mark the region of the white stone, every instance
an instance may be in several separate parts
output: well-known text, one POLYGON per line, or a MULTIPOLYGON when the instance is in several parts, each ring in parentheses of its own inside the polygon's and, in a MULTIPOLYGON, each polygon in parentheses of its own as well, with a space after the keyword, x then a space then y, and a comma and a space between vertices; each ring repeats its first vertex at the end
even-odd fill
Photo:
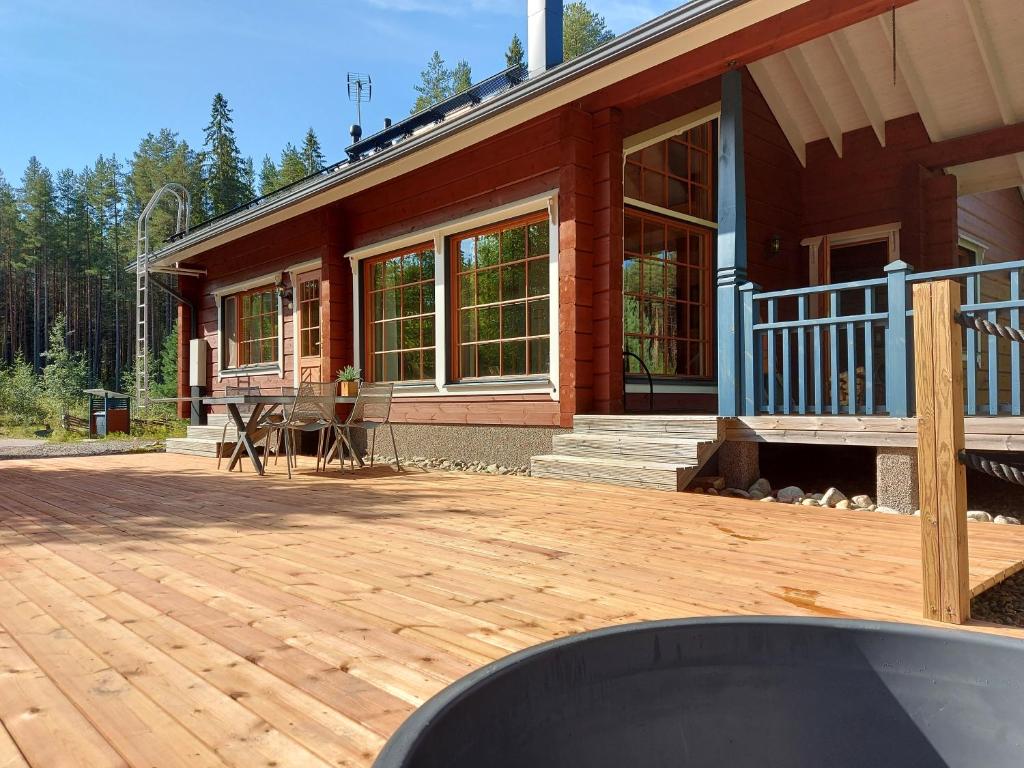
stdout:
POLYGON ((771 484, 766 478, 759 478, 749 487, 748 491, 753 497, 753 494, 758 493, 762 497, 769 495, 771 492, 771 484))
POLYGON ((851 509, 852 503, 847 499, 842 499, 835 503, 835 509, 847 510, 851 509))
POLYGON ((984 511, 976 510, 969 510, 966 514, 968 520, 983 522, 992 522, 993 518, 990 514, 984 511))
POLYGON ((913 512, 913 516, 918 517, 922 516, 921 515, 921 510, 918 509, 913 512))
POLYGON ((813 498, 804 498, 800 503, 805 506, 820 506, 820 502, 813 498))
POLYGON ((996 515, 993 522, 998 524, 1011 525, 1021 525, 1021 521, 1014 517, 1001 515, 996 515))
POLYGON ((766 496, 759 501, 763 502, 774 503, 777 501, 774 497, 770 496, 766 496))
POLYGON ((870 496, 865 494, 860 494, 852 497, 851 500, 854 506, 862 508, 868 508, 874 505, 874 502, 870 496))
POLYGON ((877 510, 877 506, 873 503, 864 508, 868 511, 872 511, 873 512, 877 510))
POLYGON ((802 489, 796 486, 789 486, 779 490, 777 494, 778 501, 782 503, 796 503, 805 495, 802 489))
POLYGON ((902 515, 903 513, 896 509, 890 507, 884 506, 877 506, 875 511, 880 513, 894 515, 902 515))
POLYGON ((830 487, 823 495, 821 499, 822 506, 831 507, 835 507, 839 502, 847 500, 845 495, 835 487, 830 487))

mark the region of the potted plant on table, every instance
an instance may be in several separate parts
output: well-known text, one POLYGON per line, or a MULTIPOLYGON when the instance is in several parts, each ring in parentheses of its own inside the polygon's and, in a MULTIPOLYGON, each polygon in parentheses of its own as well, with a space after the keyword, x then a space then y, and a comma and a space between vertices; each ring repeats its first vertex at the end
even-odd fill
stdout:
POLYGON ((361 370, 351 365, 349 365, 338 371, 337 379, 340 384, 340 394, 344 397, 355 397, 358 393, 361 370))

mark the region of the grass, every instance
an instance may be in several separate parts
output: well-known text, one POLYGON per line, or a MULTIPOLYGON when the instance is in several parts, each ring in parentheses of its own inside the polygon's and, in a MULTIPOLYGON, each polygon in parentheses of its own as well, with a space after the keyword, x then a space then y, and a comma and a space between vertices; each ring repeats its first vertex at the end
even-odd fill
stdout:
MULTIPOLYGON (((86 439, 88 435, 75 431, 68 431, 59 426, 40 423, 25 424, 8 415, 0 414, 0 437, 11 438, 44 438, 54 442, 73 442, 86 439)), ((145 420, 133 419, 131 434, 113 433, 99 439, 111 441, 120 441, 133 439, 162 441, 172 437, 183 437, 186 433, 187 421, 173 417, 166 420, 145 420)))

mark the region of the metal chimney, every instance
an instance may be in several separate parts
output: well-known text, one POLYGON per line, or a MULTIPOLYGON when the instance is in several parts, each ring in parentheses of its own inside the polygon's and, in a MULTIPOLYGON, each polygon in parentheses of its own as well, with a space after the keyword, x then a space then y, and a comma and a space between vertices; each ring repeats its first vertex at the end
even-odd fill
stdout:
POLYGON ((563 0, 528 0, 528 63, 529 75, 532 77, 561 63, 563 59, 563 0))

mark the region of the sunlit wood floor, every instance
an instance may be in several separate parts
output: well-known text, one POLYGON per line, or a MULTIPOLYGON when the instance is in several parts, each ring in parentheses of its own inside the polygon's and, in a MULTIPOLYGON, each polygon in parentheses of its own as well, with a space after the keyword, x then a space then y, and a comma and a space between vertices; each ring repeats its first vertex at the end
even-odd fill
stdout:
MULTIPOLYGON (((0 462, 0 766, 252 766, 369 765, 388 736, 414 708, 449 682, 498 657, 548 639, 606 625, 647 619, 718 614, 798 614, 919 621, 918 520, 524 478, 377 469, 315 476, 307 470, 290 482, 279 467, 265 477, 218 471, 210 459, 161 455, 0 462)), ((972 582, 977 588, 1016 569, 1024 555, 1024 529, 981 524, 971 525, 972 582)))

